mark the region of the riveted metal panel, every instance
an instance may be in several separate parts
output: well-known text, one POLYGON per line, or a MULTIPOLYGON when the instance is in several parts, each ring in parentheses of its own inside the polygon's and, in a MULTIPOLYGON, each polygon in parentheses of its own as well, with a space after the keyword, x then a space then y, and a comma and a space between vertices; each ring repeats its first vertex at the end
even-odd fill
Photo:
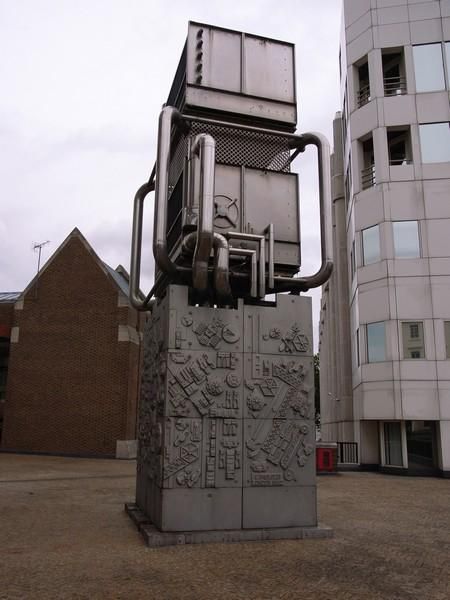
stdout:
POLYGON ((289 103, 295 103, 294 62, 294 48, 291 44, 282 43, 258 37, 246 35, 244 43, 245 63, 245 92, 251 95, 264 97, 289 103))
POLYGON ((253 120, 265 121, 268 127, 278 123, 278 127, 293 130, 296 124, 296 99, 294 45, 288 43, 203 24, 190 22, 186 47, 186 63, 183 54, 177 74, 176 83, 172 88, 169 98, 176 102, 176 106, 184 112, 230 115, 242 121, 253 120), (182 76, 182 69, 186 69, 186 76, 182 76))
MULTIPOLYGON (((245 220, 255 233, 262 232, 269 223, 274 224, 275 241, 289 242, 297 246, 300 238, 299 223, 298 174, 281 174, 252 169, 245 169, 244 181, 245 220)), ((295 256, 299 259, 299 250, 294 248, 295 256)))

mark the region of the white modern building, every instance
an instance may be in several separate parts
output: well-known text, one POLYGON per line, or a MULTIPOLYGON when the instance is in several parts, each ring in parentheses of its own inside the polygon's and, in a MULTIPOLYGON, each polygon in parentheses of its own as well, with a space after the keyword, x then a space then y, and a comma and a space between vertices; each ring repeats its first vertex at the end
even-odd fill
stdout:
POLYGON ((335 150, 333 162, 335 273, 323 290, 320 331, 322 439, 357 443, 359 464, 415 473, 428 471, 450 474, 450 0, 344 0, 341 50, 340 55, 342 110, 335 122, 335 150))

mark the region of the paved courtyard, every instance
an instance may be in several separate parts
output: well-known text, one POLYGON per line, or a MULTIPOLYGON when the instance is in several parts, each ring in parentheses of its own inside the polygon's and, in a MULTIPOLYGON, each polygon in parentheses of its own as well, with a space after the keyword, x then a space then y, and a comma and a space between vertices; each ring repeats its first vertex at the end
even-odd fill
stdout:
POLYGON ((123 503, 134 499, 134 463, 109 460, 93 460, 0 454, 0 600, 61 599, 174 599, 266 599, 449 600, 450 593, 450 480, 398 477, 364 473, 348 473, 318 479, 320 521, 335 529, 335 539, 185 546, 149 550, 123 511, 123 503))

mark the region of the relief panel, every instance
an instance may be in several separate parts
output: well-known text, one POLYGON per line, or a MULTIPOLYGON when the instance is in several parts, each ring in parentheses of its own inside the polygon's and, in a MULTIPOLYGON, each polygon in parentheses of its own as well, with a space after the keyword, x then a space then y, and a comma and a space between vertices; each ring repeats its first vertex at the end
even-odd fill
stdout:
POLYGON ((170 349, 181 350, 192 350, 242 352, 243 347, 242 301, 238 301, 238 309, 229 309, 193 306, 189 306, 187 288, 179 286, 169 286, 170 323, 168 337, 164 342, 170 349))
POLYGON ((164 421, 164 439, 162 451, 163 455, 161 475, 156 483, 163 488, 209 488, 242 487, 242 419, 222 418, 206 418, 200 419, 166 417, 164 421))
POLYGON ((165 417, 164 422, 164 432, 162 452, 162 467, 161 476, 158 485, 164 488, 172 488, 176 487, 189 488, 201 486, 202 467, 203 423, 201 419, 165 417))
POLYGON ((313 367, 312 358, 282 357, 278 355, 258 354, 244 354, 244 377, 243 396, 244 414, 245 418, 264 419, 275 419, 314 420, 314 410, 313 367))
POLYGON ((272 487, 310 485, 314 483, 315 474, 314 431, 314 424, 310 422, 284 419, 246 419, 244 423, 245 439, 244 464, 244 487, 272 487))
POLYGON ((217 350, 200 350, 185 351, 181 350, 168 352, 167 375, 167 394, 165 408, 166 416, 190 417, 233 418, 242 418, 242 353, 217 350))
POLYGON ((277 307, 257 306, 244 306, 244 352, 253 352, 263 354, 278 354, 282 356, 313 356, 313 343, 310 311, 311 307, 310 298, 287 295, 277 295, 277 307))
POLYGON ((160 322, 157 318, 148 320, 144 328, 143 345, 143 363, 141 381, 138 426, 138 443, 137 466, 138 477, 141 472, 155 479, 161 468, 160 456, 162 443, 162 418, 164 411, 165 394, 167 370, 167 353, 160 351, 159 337, 162 332, 159 328, 160 322))
POLYGON ((226 522, 226 514, 215 510, 214 524, 200 514, 181 516, 186 506, 197 506, 196 501, 216 507, 224 505, 221 494, 242 488, 244 513, 240 513, 241 505, 234 496, 233 523, 261 523, 263 527, 286 526, 292 521, 314 520, 313 509, 292 509, 303 497, 300 490, 315 486, 315 439, 311 319, 305 316, 311 306, 308 299, 292 296, 280 296, 277 307, 239 305, 237 310, 219 309, 189 306, 186 287, 170 286, 167 295, 154 310, 145 327, 143 346, 143 363, 139 417, 139 438, 137 486, 139 500, 155 524, 168 529, 185 526, 201 529, 217 527, 226 522), (282 515, 271 514, 279 504, 283 504, 282 515), (258 507, 251 508, 252 501, 259 502, 258 507))
POLYGON ((206 488, 242 487, 242 455, 243 441, 242 419, 218 418, 204 419, 205 434, 204 439, 204 477, 203 484, 206 488))

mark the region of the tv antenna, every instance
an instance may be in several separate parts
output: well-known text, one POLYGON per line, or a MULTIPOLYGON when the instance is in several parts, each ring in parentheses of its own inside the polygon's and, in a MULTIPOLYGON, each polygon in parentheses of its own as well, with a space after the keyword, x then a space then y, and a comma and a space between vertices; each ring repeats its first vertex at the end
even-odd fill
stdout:
POLYGON ((46 241, 38 243, 36 242, 33 243, 33 248, 34 252, 38 252, 37 277, 36 281, 35 294, 35 298, 37 298, 38 292, 38 286, 40 269, 41 257, 42 248, 49 243, 50 243, 50 240, 46 240, 46 241))

